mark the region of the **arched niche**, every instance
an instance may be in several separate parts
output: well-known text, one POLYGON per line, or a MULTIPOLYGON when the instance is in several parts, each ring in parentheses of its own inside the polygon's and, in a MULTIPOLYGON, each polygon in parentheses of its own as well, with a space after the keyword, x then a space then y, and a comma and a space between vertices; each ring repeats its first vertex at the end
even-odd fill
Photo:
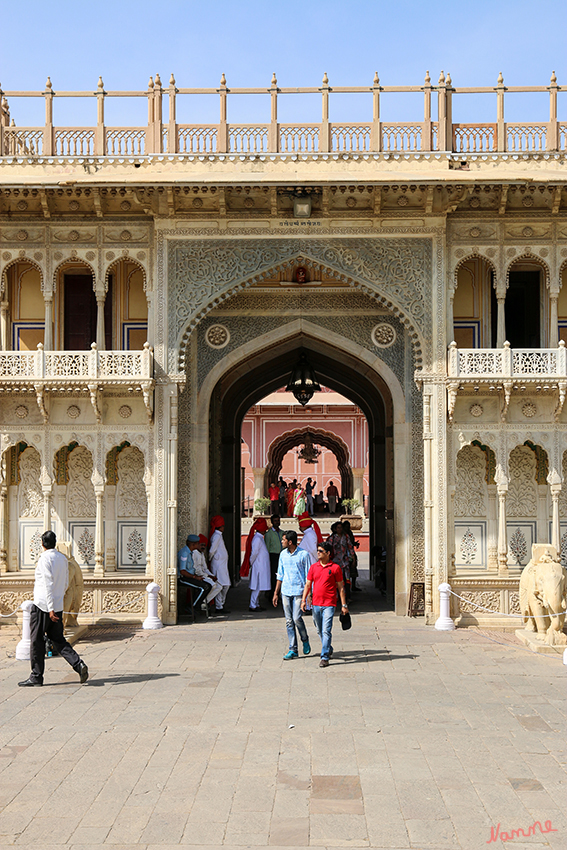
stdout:
POLYGON ((278 480, 284 456, 293 448, 304 443, 308 433, 311 436, 313 443, 326 447, 335 455, 341 479, 341 486, 340 491, 343 497, 352 497, 353 489, 353 477, 349 457, 348 447, 341 438, 327 431, 307 426, 281 435, 268 447, 268 459, 265 477, 265 492, 269 486, 270 482, 278 480))
POLYGON ((486 258, 475 255, 462 260, 455 272, 455 291, 453 301, 454 339, 459 348, 485 348, 494 346, 496 335, 496 314, 494 284, 495 271, 493 265, 486 258))

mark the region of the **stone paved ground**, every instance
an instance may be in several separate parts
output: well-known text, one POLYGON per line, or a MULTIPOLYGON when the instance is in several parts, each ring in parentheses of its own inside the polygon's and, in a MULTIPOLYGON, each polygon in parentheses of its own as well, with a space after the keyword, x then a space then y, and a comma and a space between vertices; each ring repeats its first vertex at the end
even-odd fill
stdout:
POLYGON ((232 592, 230 618, 167 628, 159 632, 125 631, 109 635, 93 629, 77 647, 90 667, 91 679, 83 688, 62 659, 50 659, 44 689, 18 689, 17 682, 28 674, 27 664, 11 658, 15 642, 9 632, 0 635, 2 720, 0 730, 0 845, 39 845, 46 850, 65 844, 79 850, 109 845, 115 848, 242 847, 463 848, 484 848, 499 823, 501 834, 547 821, 555 831, 526 838, 515 836, 506 847, 567 847, 566 669, 559 659, 532 655, 508 635, 467 630, 441 634, 417 621, 373 609, 373 593, 360 594, 353 609, 353 629, 343 633, 335 623, 335 655, 329 669, 318 668, 318 642, 309 619, 314 654, 284 663, 285 631, 281 612, 249 615, 242 591, 232 592))

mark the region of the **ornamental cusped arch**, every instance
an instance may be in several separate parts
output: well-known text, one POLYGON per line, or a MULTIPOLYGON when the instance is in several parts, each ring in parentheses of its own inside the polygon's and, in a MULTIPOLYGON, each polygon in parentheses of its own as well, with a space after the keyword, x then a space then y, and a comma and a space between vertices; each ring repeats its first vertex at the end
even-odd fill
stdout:
POLYGON ((455 292, 458 285, 458 274, 460 269, 468 262, 472 260, 481 260, 487 264, 493 273, 493 285, 495 290, 497 288, 498 272, 495 261, 482 251, 475 248, 466 252, 464 256, 460 257, 454 267, 452 275, 452 291, 455 292))
POLYGON ((281 469, 284 456, 290 450, 304 442, 308 434, 314 443, 321 445, 332 451, 337 460, 337 465, 341 476, 343 496, 348 496, 352 495, 352 477, 349 448, 342 438, 334 433, 308 425, 281 434, 275 438, 268 448, 265 479, 266 486, 278 479, 281 469))
POLYGON ((0 295, 5 295, 7 292, 7 286, 8 282, 7 273, 11 267, 20 263, 24 263, 30 265, 38 271, 40 275, 40 279, 41 291, 44 292, 44 285, 46 277, 44 269, 40 262, 27 256, 23 253, 22 256, 18 256, 8 261, 2 269, 0 280, 0 295))
POLYGON ((549 264, 529 247, 521 250, 519 254, 511 258, 507 264, 505 273, 506 289, 509 285, 509 277, 511 272, 516 264, 524 262, 528 262, 539 266, 543 272, 545 284, 548 290, 550 288, 551 280, 551 274, 549 264))
POLYGON ((143 278, 143 288, 146 295, 151 289, 148 272, 143 262, 139 259, 131 256, 129 252, 125 252, 120 255, 112 258, 111 260, 107 261, 103 275, 105 292, 108 292, 109 281, 109 277, 121 262, 126 262, 137 267, 142 272, 143 278))
POLYGON ((97 284, 97 274, 92 262, 84 257, 75 252, 73 252, 70 256, 65 257, 58 262, 53 271, 52 278, 53 293, 57 293, 61 269, 69 263, 84 265, 89 269, 92 275, 92 281, 93 291, 96 292, 97 284))
POLYGON ((407 330, 414 350, 416 366, 421 366, 428 354, 432 330, 432 241, 425 238, 397 239, 371 238, 306 238, 289 239, 174 241, 169 245, 169 338, 175 345, 177 363, 171 363, 175 371, 184 372, 188 340, 193 330, 210 311, 232 296, 296 265, 304 265, 313 272, 325 273, 364 293, 398 317, 407 330))

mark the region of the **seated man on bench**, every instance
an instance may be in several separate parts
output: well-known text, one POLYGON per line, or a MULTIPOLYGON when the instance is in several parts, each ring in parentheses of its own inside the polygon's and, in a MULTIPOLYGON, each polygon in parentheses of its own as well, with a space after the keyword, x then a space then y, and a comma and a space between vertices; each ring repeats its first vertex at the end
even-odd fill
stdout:
POLYGON ((177 559, 178 567, 178 583, 191 588, 193 600, 193 607, 196 607, 203 597, 211 591, 211 586, 196 574, 193 558, 193 553, 199 548, 199 539, 198 535, 190 534, 186 540, 186 545, 179 551, 177 559))

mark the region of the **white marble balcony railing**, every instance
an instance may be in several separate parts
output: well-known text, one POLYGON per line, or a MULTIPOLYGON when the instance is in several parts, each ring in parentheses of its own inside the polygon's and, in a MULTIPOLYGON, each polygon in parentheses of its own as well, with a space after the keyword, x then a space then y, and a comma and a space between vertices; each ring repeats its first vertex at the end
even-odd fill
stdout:
POLYGON ((540 382, 545 380, 554 382, 567 379, 567 353, 564 341, 560 341, 558 348, 550 349, 512 349, 507 341, 502 349, 459 349, 454 341, 449 347, 448 364, 448 374, 450 378, 469 381, 479 381, 486 382, 510 380, 533 381, 540 382))
POLYGON ((97 417, 97 421, 101 421, 99 393, 108 387, 121 387, 143 393, 144 401, 150 419, 152 414, 153 368, 153 352, 147 341, 142 351, 99 351, 94 342, 90 351, 45 351, 41 342, 35 351, 0 351, 0 392, 23 391, 27 389, 35 391, 39 407, 45 422, 48 418, 44 401, 44 393, 66 390, 88 391, 97 417))

